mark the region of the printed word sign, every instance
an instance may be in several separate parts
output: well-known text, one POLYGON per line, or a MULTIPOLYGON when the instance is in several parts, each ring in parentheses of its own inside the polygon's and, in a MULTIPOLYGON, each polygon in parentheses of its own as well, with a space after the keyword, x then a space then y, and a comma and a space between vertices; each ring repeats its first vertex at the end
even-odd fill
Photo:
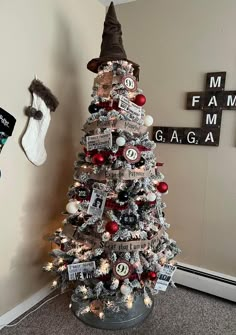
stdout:
POLYGON ((113 268, 113 272, 115 277, 121 280, 125 279, 129 277, 132 271, 132 265, 127 261, 123 259, 120 259, 114 263, 113 268))
POLYGON ((141 107, 132 102, 127 98, 123 96, 120 96, 119 99, 118 107, 123 110, 130 113, 134 114, 139 118, 141 118, 141 107))
POLYGON ((201 128, 161 127, 153 127, 153 140, 158 143, 187 144, 196 145, 219 146, 220 131, 222 116, 222 110, 236 110, 236 90, 225 91, 226 72, 206 73, 206 80, 205 91, 199 92, 191 92, 187 93, 186 110, 201 110, 203 114, 201 128))
POLYGON ((107 193, 98 189, 93 189, 92 195, 90 201, 87 213, 91 215, 97 216, 97 217, 101 218, 102 217, 105 205, 107 193))
POLYGON ((161 270, 158 276, 158 278, 155 286, 155 290, 166 291, 167 288, 174 273, 176 269, 176 267, 169 264, 165 264, 161 270))
POLYGON ((69 280, 75 280, 79 278, 81 279, 84 278, 84 274, 92 273, 96 268, 96 265, 94 261, 90 261, 88 262, 87 262, 71 264, 67 266, 69 278, 69 280), (78 275, 78 274, 82 274, 83 275, 78 275))
POLYGON ((94 150, 95 149, 103 149, 110 148, 112 145, 112 135, 110 134, 100 134, 98 135, 87 136, 86 138, 87 144, 87 150, 90 151, 94 150))

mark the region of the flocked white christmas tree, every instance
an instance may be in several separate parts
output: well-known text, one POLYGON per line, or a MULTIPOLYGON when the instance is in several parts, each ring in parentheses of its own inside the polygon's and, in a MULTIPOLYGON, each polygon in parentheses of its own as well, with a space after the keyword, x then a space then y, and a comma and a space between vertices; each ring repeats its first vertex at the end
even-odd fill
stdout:
POLYGON ((45 270, 54 272, 57 276, 54 285, 63 289, 73 286, 72 302, 77 302, 77 315, 83 315, 90 312, 101 319, 106 319, 107 313, 118 313, 122 310, 129 310, 135 307, 135 299, 141 296, 146 306, 151 307, 153 294, 166 290, 175 269, 173 259, 179 252, 176 242, 169 237, 167 231, 169 225, 166 221, 163 211, 166 206, 162 199, 163 194, 167 193, 168 186, 164 181, 164 176, 159 170, 162 164, 157 162, 154 153, 155 143, 149 139, 147 128, 153 121, 152 117, 145 114, 144 106, 146 99, 137 83, 139 75, 139 65, 127 59, 122 43, 120 26, 112 2, 106 16, 100 57, 92 60, 88 64, 88 68, 97 74, 94 83, 91 103, 89 107, 90 116, 83 127, 85 133, 81 141, 84 151, 78 155, 75 165, 74 183, 70 186, 68 194, 69 198, 62 227, 55 232, 51 239, 59 246, 52 251, 53 260, 45 266, 45 270))

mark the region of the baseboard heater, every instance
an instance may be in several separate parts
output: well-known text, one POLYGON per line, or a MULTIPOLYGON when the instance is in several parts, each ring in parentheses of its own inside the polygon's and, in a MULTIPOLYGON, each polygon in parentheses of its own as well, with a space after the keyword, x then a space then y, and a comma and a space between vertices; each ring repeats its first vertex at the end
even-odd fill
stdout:
POLYGON ((236 277, 229 276, 224 274, 193 266, 188 264, 178 263, 176 271, 173 278, 176 284, 179 284, 188 287, 207 293, 229 300, 236 302, 236 277))

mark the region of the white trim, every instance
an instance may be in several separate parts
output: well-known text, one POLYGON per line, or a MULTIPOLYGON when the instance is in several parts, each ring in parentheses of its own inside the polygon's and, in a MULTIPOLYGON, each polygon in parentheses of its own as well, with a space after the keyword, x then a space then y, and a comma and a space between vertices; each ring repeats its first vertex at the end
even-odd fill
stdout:
MULTIPOLYGON (((184 286, 188 287, 204 292, 223 298, 229 300, 236 302, 236 286, 223 282, 196 274, 184 271, 180 269, 177 269, 174 274, 173 279, 176 284, 180 284, 184 286)), ((187 264, 181 263, 177 263, 180 265, 188 268, 193 269, 210 274, 223 278, 231 280, 236 281, 236 277, 230 276, 220 273, 197 267, 187 264)))
MULTIPOLYGON (((132 2, 137 0, 113 0, 114 5, 122 4, 132 2)), ((112 0, 97 0, 105 6, 108 7, 110 5, 111 1, 112 0)))
POLYGON ((6 313, 1 316, 0 317, 0 329, 4 328, 4 326, 10 323, 34 306, 51 293, 52 293, 52 283, 51 283, 49 284, 48 284, 40 290, 24 301, 6 313))
MULTIPOLYGON (((236 286, 232 285, 213 279, 205 277, 178 269, 174 273, 173 279, 175 283, 217 296, 236 302, 236 286)), ((51 289, 52 283, 50 283, 21 303, 8 312, 0 316, 0 330, 5 327, 1 325, 5 325, 10 323, 34 306, 50 294, 53 290, 51 289)), ((227 279, 234 281, 236 281, 236 277, 231 276, 201 268, 187 264, 183 263, 177 263, 180 265, 188 268, 193 269, 227 279)))

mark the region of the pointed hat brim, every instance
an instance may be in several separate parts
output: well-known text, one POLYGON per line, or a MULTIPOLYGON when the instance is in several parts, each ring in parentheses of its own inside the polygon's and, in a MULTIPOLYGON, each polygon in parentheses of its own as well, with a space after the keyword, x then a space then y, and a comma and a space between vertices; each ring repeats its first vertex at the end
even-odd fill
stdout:
POLYGON ((109 61, 116 61, 123 60, 128 62, 131 63, 134 69, 134 75, 138 80, 139 74, 139 65, 132 61, 120 56, 121 55, 114 55, 110 56, 105 56, 93 59, 88 62, 87 67, 89 70, 95 73, 98 73, 98 69, 101 65, 105 64, 109 61))

